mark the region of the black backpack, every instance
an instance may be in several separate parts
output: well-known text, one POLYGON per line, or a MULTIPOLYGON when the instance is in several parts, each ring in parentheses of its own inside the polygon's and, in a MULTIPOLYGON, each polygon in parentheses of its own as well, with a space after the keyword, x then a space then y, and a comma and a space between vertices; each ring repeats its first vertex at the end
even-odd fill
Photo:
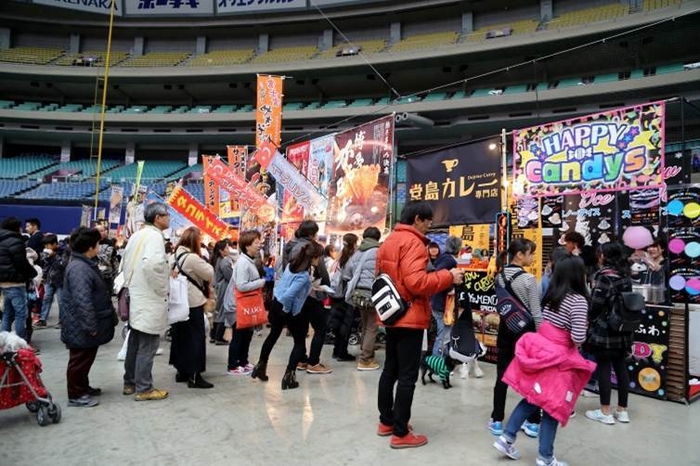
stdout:
MULTIPOLYGON (((630 291, 623 291, 617 293, 610 309, 604 316, 606 328, 618 333, 634 333, 638 328, 642 319, 641 311, 645 308, 645 301, 644 297, 641 293, 630 291)), ((603 274, 614 279, 618 279, 621 277, 612 270, 605 270, 603 274)))
POLYGON ((517 335, 523 332, 532 326, 533 318, 530 312, 513 291, 510 283, 526 272, 523 270, 519 270, 509 280, 503 270, 500 275, 505 286, 501 286, 497 280, 496 283, 497 309, 501 319, 505 324, 509 331, 517 335))

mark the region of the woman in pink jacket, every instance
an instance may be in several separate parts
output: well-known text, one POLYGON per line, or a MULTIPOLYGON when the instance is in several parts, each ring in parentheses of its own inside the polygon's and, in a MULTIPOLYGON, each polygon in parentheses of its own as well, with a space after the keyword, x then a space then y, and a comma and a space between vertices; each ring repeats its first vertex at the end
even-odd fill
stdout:
POLYGON ((503 434, 494 443, 495 448, 512 459, 520 459, 520 454, 514 445, 517 434, 526 418, 539 409, 543 410, 539 436, 539 455, 536 461, 536 466, 567 466, 566 462, 558 461, 554 455, 554 443, 558 422, 565 426, 574 407, 578 396, 595 368, 595 364, 584 359, 578 352, 578 347, 585 341, 587 328, 588 295, 583 261, 570 255, 558 261, 552 275, 550 285, 543 299, 543 321, 537 333, 528 333, 522 336, 516 345, 515 357, 503 377, 503 381, 524 397, 511 414, 503 434))

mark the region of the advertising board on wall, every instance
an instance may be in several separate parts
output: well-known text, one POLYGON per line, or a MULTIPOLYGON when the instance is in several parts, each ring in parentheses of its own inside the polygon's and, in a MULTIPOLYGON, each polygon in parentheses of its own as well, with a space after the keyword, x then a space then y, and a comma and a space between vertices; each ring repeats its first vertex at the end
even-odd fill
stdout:
POLYGON ((204 15, 212 15, 214 12, 214 5, 213 0, 124 0, 125 14, 129 16, 181 16, 204 15))
MULTIPOLYGON (((75 10, 92 13, 105 14, 109 15, 111 12, 112 4, 112 0, 33 0, 33 3, 42 5, 51 6, 67 9, 75 10)), ((123 16, 123 11, 122 0, 114 0, 115 4, 115 16, 123 16)))

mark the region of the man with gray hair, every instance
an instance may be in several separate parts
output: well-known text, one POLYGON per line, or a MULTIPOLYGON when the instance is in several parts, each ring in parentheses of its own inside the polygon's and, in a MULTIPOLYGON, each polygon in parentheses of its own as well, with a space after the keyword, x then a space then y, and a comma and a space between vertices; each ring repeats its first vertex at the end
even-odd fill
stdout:
MULTIPOLYGON (((435 318, 437 327, 437 333, 432 351, 432 355, 440 357, 447 356, 443 351, 447 342, 449 342, 449 328, 446 328, 443 320, 446 305, 447 295, 454 292, 454 286, 432 296, 430 300, 433 317, 435 318)), ((446 240, 444 250, 437 258, 434 265, 436 270, 450 270, 458 266, 456 258, 459 254, 461 250, 463 242, 461 238, 454 236, 449 236, 446 240)))
POLYGON ((169 216, 166 204, 156 202, 146 206, 144 210, 145 225, 130 237, 122 259, 122 267, 125 283, 129 290, 130 304, 128 348, 126 356, 123 395, 135 395, 135 401, 159 400, 167 397, 169 392, 154 388, 152 374, 153 360, 159 345, 160 335, 167 327, 167 319, 170 269, 165 251, 165 242, 162 231, 169 228, 169 216))

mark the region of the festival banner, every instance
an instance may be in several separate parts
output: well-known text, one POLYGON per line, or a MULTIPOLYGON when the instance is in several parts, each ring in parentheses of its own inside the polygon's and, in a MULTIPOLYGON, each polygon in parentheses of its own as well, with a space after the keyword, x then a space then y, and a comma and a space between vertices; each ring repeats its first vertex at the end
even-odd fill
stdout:
POLYGON ((292 194, 298 205, 310 210, 312 210, 322 203, 323 199, 316 189, 293 164, 277 151, 271 143, 267 142, 262 145, 255 154, 254 157, 263 169, 267 170, 277 181, 281 185, 292 194))
POLYGON ((596 191, 615 191, 655 187, 663 184, 665 135, 665 102, 654 102, 581 117, 564 121, 513 131, 514 171, 514 183, 523 187, 523 196, 545 196, 596 191))
POLYGON ((216 240, 224 239, 228 236, 228 225, 222 221, 199 202, 179 185, 173 192, 168 200, 168 204, 203 232, 216 240))
POLYGON ((208 173, 209 167, 209 161, 214 157, 207 155, 202 155, 204 191, 204 203, 206 208, 215 215, 219 217, 220 203, 220 190, 218 185, 208 173))
POLYGON ((433 226, 438 227, 452 225, 492 223, 496 212, 500 210, 500 172, 500 155, 497 151, 489 150, 489 146, 500 141, 491 139, 441 150, 407 159, 407 184, 409 188, 409 200, 420 200, 427 201, 433 209, 433 226))
POLYGON ((143 171, 144 167, 145 161, 136 161, 137 165, 135 178, 135 182, 133 194, 135 197, 137 193, 140 192, 140 184, 143 171))
POLYGON ((394 158, 394 115, 389 115, 335 135, 332 177, 328 191, 328 201, 326 234, 340 236, 346 233, 354 233, 360 235, 367 227, 374 226, 383 232, 386 225, 387 209, 389 205, 389 191, 391 168, 394 158))
MULTIPOLYGON (((248 153, 248 147, 244 145, 227 145, 227 151, 229 167, 236 175, 242 179, 245 179, 246 173, 246 165, 248 153)), ((229 196, 230 200, 230 217, 239 217, 241 214, 241 208, 238 200, 229 196)))
MULTIPOLYGON (((297 228, 299 224, 304 218, 304 208, 297 201, 291 190, 287 189, 277 190, 281 200, 281 216, 280 220, 282 228, 282 235, 286 238, 291 238, 291 233, 297 228)), ((286 158, 302 175, 306 176, 308 169, 310 144, 308 141, 290 146, 286 149, 286 158)))
POLYGON ((229 192, 231 196, 239 200, 241 207, 245 209, 255 209, 258 216, 271 217, 273 220, 275 215, 275 209, 267 203, 267 200, 260 192, 246 184, 246 182, 235 174, 228 166, 223 163, 219 157, 210 157, 207 173, 221 188, 229 192))
POLYGON ((327 213, 327 203, 329 183, 332 176, 335 135, 330 135, 319 138, 310 141, 309 162, 309 170, 307 176, 308 180, 316 187, 325 200, 313 211, 317 213, 307 212, 306 215, 311 217, 318 222, 325 222, 327 213))
POLYGON ((113 231, 111 227, 113 225, 118 225, 121 223, 122 207, 124 197, 123 194, 124 190, 122 186, 116 185, 112 185, 111 188, 110 198, 109 215, 110 237, 113 231))
MULTIPOLYGON (((161 197, 153 191, 149 191, 146 196, 145 201, 146 205, 158 202, 166 204, 169 216, 169 229, 163 232, 166 238, 167 237, 179 236, 182 232, 185 229, 192 225, 191 222, 184 217, 161 197)), ((176 184, 173 190, 181 185, 176 184)), ((171 189, 171 193, 166 196, 168 199, 172 193, 171 189)))
POLYGON ((266 75, 259 74, 257 77, 257 95, 256 118, 256 147, 258 148, 265 142, 272 142, 277 149, 281 143, 281 127, 282 105, 283 95, 282 91, 284 78, 280 76, 266 75))

